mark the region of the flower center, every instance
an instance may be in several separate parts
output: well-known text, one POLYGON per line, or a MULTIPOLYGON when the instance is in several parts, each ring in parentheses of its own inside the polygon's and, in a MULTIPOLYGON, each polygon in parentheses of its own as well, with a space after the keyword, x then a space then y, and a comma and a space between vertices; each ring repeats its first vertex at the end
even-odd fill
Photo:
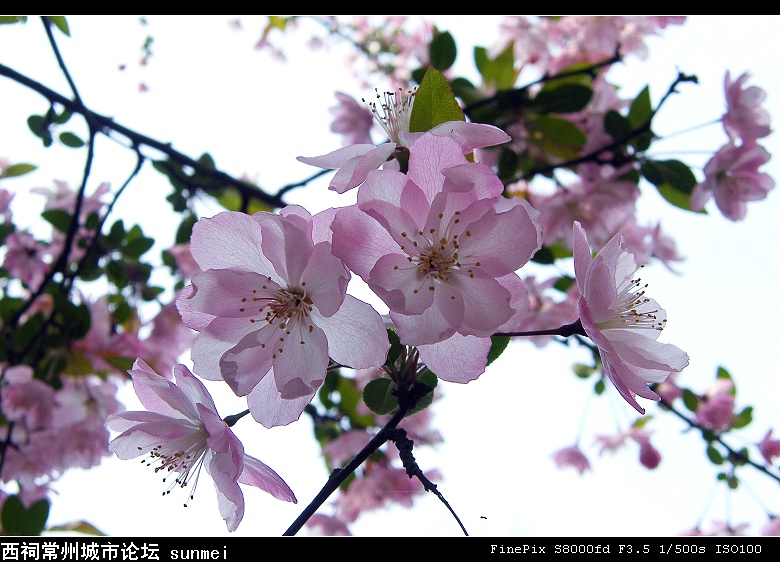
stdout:
POLYGON ((601 328, 624 328, 628 327, 635 328, 651 329, 662 331, 667 321, 664 314, 659 314, 659 309, 654 306, 654 302, 645 296, 645 290, 648 284, 642 284, 640 277, 623 283, 619 286, 615 306, 615 314, 612 319, 601 324, 601 328))
MULTIPOLYGON (((173 472, 177 474, 162 495, 168 495, 176 487, 185 488, 190 482, 194 475, 195 483, 189 496, 190 500, 194 499, 195 490, 206 452, 208 448, 206 441, 208 434, 204 427, 199 427, 200 431, 195 432, 196 437, 191 433, 186 437, 175 439, 158 444, 148 452, 148 456, 141 461, 147 466, 158 465, 154 467, 155 473, 162 471, 173 472)), ((167 482, 168 475, 162 481, 167 482)))
POLYGON ((386 132, 391 142, 393 142, 398 145, 401 144, 398 137, 399 132, 404 131, 408 132, 410 129, 410 120, 416 91, 404 91, 399 88, 397 92, 384 92, 383 100, 377 90, 376 94, 377 102, 366 102, 374 118, 382 127, 386 132))
POLYGON ((270 325, 276 324, 278 328, 284 329, 289 322, 308 317, 313 308, 311 299, 304 292, 305 281, 301 283, 301 287, 291 288, 280 288, 268 277, 268 284, 263 284, 260 289, 253 289, 251 296, 242 298, 239 312, 244 313, 249 305, 253 304, 257 306, 258 316, 249 319, 252 324, 259 320, 263 320, 270 325))

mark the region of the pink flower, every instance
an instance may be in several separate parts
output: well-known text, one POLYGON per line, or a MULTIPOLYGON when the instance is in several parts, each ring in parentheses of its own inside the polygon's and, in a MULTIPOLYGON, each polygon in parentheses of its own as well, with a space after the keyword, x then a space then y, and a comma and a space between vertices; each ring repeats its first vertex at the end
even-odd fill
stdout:
POLYGON ((334 117, 330 130, 343 136, 345 145, 361 144, 372 144, 370 132, 374 121, 372 112, 364 105, 359 103, 352 97, 342 92, 334 92, 339 104, 329 109, 334 117))
POLYGON ((555 452, 551 455, 554 462, 559 469, 569 467, 576 469, 581 476, 586 470, 592 469, 587 458, 577 446, 573 444, 573 446, 566 447, 555 452))
POLYGON ((643 415, 645 410, 636 402, 636 395, 657 401, 660 397, 648 387, 648 383, 661 383, 673 372, 679 372, 688 365, 688 355, 673 345, 660 343, 657 339, 666 322, 666 313, 655 300, 646 297, 639 279, 634 278, 637 268, 633 255, 624 249, 621 234, 617 233, 593 259, 584 228, 575 221, 573 235, 573 249, 576 278, 581 297, 579 301, 580 320, 587 335, 599 349, 604 372, 624 399, 643 415))
POLYGON ((600 246, 604 244, 628 221, 632 221, 635 210, 635 202, 640 192, 635 182, 618 179, 625 170, 617 171, 611 166, 588 163, 578 166, 579 180, 564 188, 559 188, 553 195, 531 196, 530 201, 540 212, 540 221, 543 229, 545 245, 551 245, 561 238, 567 247, 571 248, 571 225, 575 220, 581 223, 590 235, 594 244, 600 246))
POLYGON ((12 232, 4 239, 7 249, 2 266, 7 270, 12 277, 18 279, 33 291, 37 290, 50 270, 50 251, 48 247, 35 239, 32 235, 26 232, 12 232))
POLYGON ((351 533, 345 522, 342 521, 336 517, 315 513, 306 521, 306 528, 311 534, 319 536, 351 536, 351 533))
POLYGON ((426 134, 410 148, 409 172, 372 171, 359 192, 357 204, 338 211, 332 225, 334 251, 388 306, 401 343, 416 346, 425 364, 445 381, 464 382, 477 378, 484 370, 491 335, 508 323, 518 324, 528 309, 528 297, 515 271, 525 264, 541 245, 541 234, 536 211, 523 199, 502 197, 503 185, 493 171, 481 164, 467 162, 458 144, 449 138, 426 134))
POLYGON ((217 491, 219 509, 229 531, 234 531, 242 520, 244 512, 244 499, 239 483, 255 486, 282 500, 296 503, 296 498, 286 483, 273 470, 257 459, 245 454, 242 443, 233 433, 228 424, 219 417, 214 402, 203 384, 182 364, 174 368, 175 384, 160 376, 141 360, 137 360, 130 372, 136 394, 148 411, 126 412, 110 416, 106 422, 107 427, 122 433, 111 441, 109 448, 122 460, 149 454, 150 463, 161 462, 154 470, 178 473, 172 486, 178 485, 183 488, 198 475, 203 466, 212 477, 217 491))
MULTIPOLYGON (((341 148, 325 155, 314 157, 297 157, 300 162, 322 168, 338 170, 330 182, 329 189, 341 193, 358 186, 365 181, 368 173, 381 167, 388 170, 399 170, 399 163, 391 158, 397 147, 409 148, 424 133, 410 133, 409 125, 415 93, 399 91, 385 93, 385 102, 377 108, 376 104, 371 105, 374 116, 389 136, 390 142, 375 146, 371 144, 357 144, 341 148)), ((430 129, 430 134, 452 138, 460 145, 463 154, 468 154, 476 149, 508 142, 511 138, 499 128, 490 125, 457 121, 448 121, 430 129)))
POLYGON ((300 206, 288 206, 277 215, 263 211, 251 216, 237 212, 224 212, 195 224, 191 240, 191 253, 204 272, 195 275, 176 301, 185 324, 200 333, 192 349, 193 366, 200 376, 210 380, 225 380, 238 396, 248 395, 248 404, 254 418, 267 427, 287 424, 298 418, 324 380, 330 358, 341 364, 356 368, 379 366, 384 363, 389 344, 382 317, 367 304, 345 293, 350 274, 341 261, 332 254, 329 227, 332 213, 326 212, 313 217, 300 206))
POLYGON ((758 445, 759 450, 767 463, 772 464, 774 457, 780 456, 780 439, 772 439, 772 429, 770 429, 758 445))
POLYGON ((724 128, 733 141, 740 137, 743 142, 750 143, 756 139, 766 137, 771 133, 769 112, 761 106, 766 97, 765 91, 757 86, 744 87, 746 81, 750 78, 750 74, 746 72, 739 76, 736 80, 732 81, 730 72, 726 71, 724 83, 727 110, 722 119, 724 128))
POLYGON ((657 468, 662 458, 660 453, 650 442, 648 432, 635 429, 631 431, 631 437, 639 444, 640 448, 639 460, 644 467, 651 470, 657 468))
POLYGON ((734 222, 746 218, 746 202, 764 199, 776 183, 768 174, 759 172, 758 168, 769 161, 771 155, 761 146, 754 143, 744 143, 738 146, 732 141, 720 148, 704 167, 705 180, 696 185, 691 195, 691 207, 695 210, 701 210, 713 195, 717 205, 723 215, 734 222))
POLYGON ((718 378, 713 384, 700 398, 699 404, 695 414, 695 421, 703 428, 714 430, 725 430, 730 427, 734 412, 735 398, 733 392, 734 388, 733 383, 730 379, 718 378))

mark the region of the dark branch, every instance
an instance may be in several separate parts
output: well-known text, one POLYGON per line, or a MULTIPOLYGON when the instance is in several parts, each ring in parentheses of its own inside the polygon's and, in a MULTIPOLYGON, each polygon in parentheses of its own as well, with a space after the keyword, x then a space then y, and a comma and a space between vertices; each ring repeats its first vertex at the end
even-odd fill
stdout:
POLYGON ((119 134, 130 140, 132 145, 137 149, 143 145, 158 151, 179 164, 188 166, 202 176, 225 184, 238 190, 242 197, 255 198, 274 208, 284 207, 285 203, 279 195, 271 195, 254 185, 236 178, 222 171, 203 165, 196 160, 172 148, 171 143, 164 143, 137 132, 116 122, 111 118, 96 113, 88 109, 78 102, 72 100, 54 91, 34 80, 0 63, 0 75, 7 77, 37 92, 53 103, 58 103, 72 112, 83 115, 89 122, 94 124, 98 131, 108 136, 111 131, 119 134))

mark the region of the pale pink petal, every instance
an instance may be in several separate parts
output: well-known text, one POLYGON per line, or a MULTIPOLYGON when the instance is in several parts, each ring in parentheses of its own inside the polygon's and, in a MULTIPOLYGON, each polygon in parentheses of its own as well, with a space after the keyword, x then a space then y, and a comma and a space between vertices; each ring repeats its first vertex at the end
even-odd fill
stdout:
POLYGON ((276 498, 285 501, 297 503, 294 493, 282 478, 278 474, 265 464, 259 460, 249 455, 244 455, 244 462, 243 471, 238 479, 239 483, 257 487, 267 492, 276 498))
POLYGON ((381 366, 384 362, 390 345, 382 317, 369 305, 348 294, 343 304, 338 312, 327 318, 314 316, 317 325, 321 327, 328 340, 328 351, 331 358, 338 363, 354 368, 365 368, 381 366), (354 345, 357 341, 361 342, 359 346, 354 345))
POLYGON ((210 218, 202 218, 194 225, 191 238, 190 251, 193 257, 202 269, 233 269, 258 273, 275 277, 275 270, 267 258, 261 254, 262 238, 260 226, 251 216, 234 212, 222 212, 210 218))
POLYGON ((437 343, 429 345, 421 345, 417 347, 421 359, 438 378, 451 382, 466 383, 477 378, 484 372, 487 361, 487 356, 491 346, 491 339, 472 336, 464 336, 460 334, 455 334, 449 338, 437 343))

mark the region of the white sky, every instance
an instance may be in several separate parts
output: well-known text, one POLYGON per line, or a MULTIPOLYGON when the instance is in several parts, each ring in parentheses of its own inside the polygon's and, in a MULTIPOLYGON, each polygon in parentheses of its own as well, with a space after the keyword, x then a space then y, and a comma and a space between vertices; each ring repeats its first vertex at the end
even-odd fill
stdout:
MULTIPOLYGON (((581 350, 553 345, 539 351, 529 342, 517 342, 477 381, 464 385, 440 383, 434 423, 446 440, 441 446, 416 450, 420 468, 442 472, 439 487, 472 536, 671 536, 693 526, 706 509, 704 521, 731 519, 732 523, 751 522, 755 534, 766 521, 764 506, 780 513, 780 490, 775 482, 751 469, 741 471, 747 489, 729 498, 720 487, 707 511, 717 472, 705 458, 703 440, 667 414, 651 420, 652 441, 664 456, 659 468, 651 472, 639 466, 636 447, 599 458, 592 436, 624 429, 634 420, 634 411, 611 390, 598 399, 591 397, 592 380, 582 383, 571 373, 571 364, 584 358, 581 350), (557 471, 549 454, 572 443, 579 432, 594 470, 582 476, 571 470, 557 471)), ((346 72, 341 54, 290 49, 286 66, 253 49, 260 23, 246 19, 243 34, 227 30, 228 16, 151 18, 147 29, 128 16, 70 16, 72 38, 56 37, 86 105, 195 158, 208 150, 220 168, 237 176, 245 173, 270 190, 307 177, 316 170, 295 161, 296 155, 318 155, 339 147, 340 139, 328 132, 336 89, 358 98, 369 95, 346 72), (138 69, 139 49, 147 32, 155 36, 150 67, 138 69), (143 79, 151 90, 140 96, 134 88, 143 79), (116 71, 120 62, 129 65, 124 74, 116 71)), ((737 406, 755 405, 754 422, 733 446, 759 441, 770 426, 780 433, 775 396, 780 387, 776 320, 780 306, 774 291, 780 271, 777 258, 779 197, 775 189, 766 201, 749 204, 747 221, 732 224, 711 205, 707 216, 697 216, 669 207, 645 184, 639 216, 648 222, 659 218, 686 258, 675 276, 658 264, 644 271, 649 293, 668 311, 669 323, 661 338, 687 351, 692 360, 679 381, 701 392, 713 381, 718 364, 729 369, 737 381, 737 406)), ((694 16, 682 28, 670 27, 661 39, 649 39, 650 57, 645 64, 633 57, 609 75, 630 97, 649 82, 654 104, 680 70, 699 76, 700 85, 683 85, 659 115, 655 130, 661 136, 718 118, 723 110, 723 72, 752 71, 752 83, 768 91, 767 107, 777 123, 780 115, 778 16, 694 16)), ((193 503, 183 509, 184 495, 160 497, 165 485, 140 463, 110 458, 95 470, 67 473, 58 484, 49 524, 84 518, 108 534, 127 536, 219 536, 228 534, 217 510, 213 487, 205 473, 193 503)), ((248 452, 272 466, 296 492, 299 505, 290 505, 245 486, 246 515, 235 535, 281 535, 327 480, 308 419, 268 431, 247 418, 235 427, 248 452)), ((26 128, 26 116, 46 110, 43 98, 4 78, 0 82, 0 156, 41 165, 40 171, 2 185, 18 189, 52 185, 52 179, 80 182, 84 153, 54 148, 44 151, 26 128)), ((352 528, 355 535, 459 536, 457 523, 433 495, 416 498, 415 509, 394 508, 364 515, 352 528)), ((36 19, 25 26, 0 26, 0 61, 66 95, 68 90, 36 19)), ((169 240, 176 225, 163 198, 169 193, 166 181, 148 168, 133 182, 118 214, 169 240)), ((475 78, 468 42, 487 45, 495 35, 492 16, 436 16, 458 41, 460 73, 475 78)), ((713 151, 726 141, 721 126, 714 125, 658 145, 657 150, 702 166, 706 156, 687 151, 713 151)), ((120 185, 133 167, 132 155, 104 139, 99 145, 91 181, 120 185)), ((305 203, 311 210, 350 203, 349 194, 336 199, 321 183, 291 194, 289 201, 305 203)), ((246 407, 222 385, 209 385, 223 417, 246 407)), ((780 157, 777 134, 761 142, 771 154, 780 157)), ((780 179, 777 160, 762 169, 780 179)), ((125 393, 127 407, 134 409, 132 393, 125 393)), ((648 416, 658 411, 647 401, 648 416)))

